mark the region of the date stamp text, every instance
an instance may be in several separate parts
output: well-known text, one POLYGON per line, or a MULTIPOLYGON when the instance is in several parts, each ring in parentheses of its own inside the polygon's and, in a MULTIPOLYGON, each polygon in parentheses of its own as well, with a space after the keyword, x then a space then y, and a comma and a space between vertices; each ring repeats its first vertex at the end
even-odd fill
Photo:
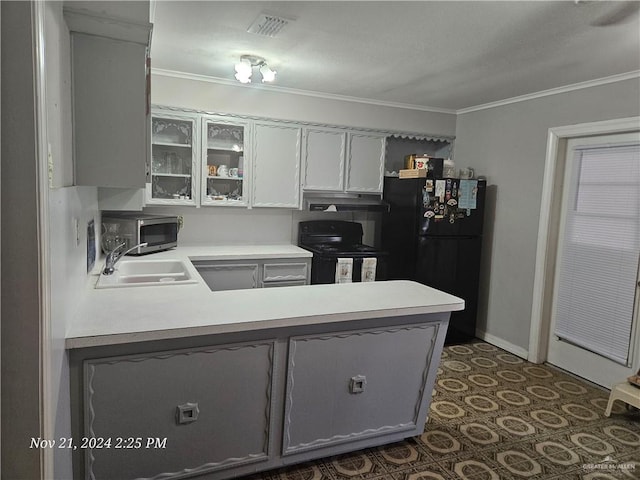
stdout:
POLYGON ((47 439, 39 437, 31 437, 29 449, 52 449, 54 448, 75 450, 80 449, 167 449, 167 437, 109 437, 105 438, 101 437, 83 437, 76 442, 72 437, 61 437, 57 439, 47 439))

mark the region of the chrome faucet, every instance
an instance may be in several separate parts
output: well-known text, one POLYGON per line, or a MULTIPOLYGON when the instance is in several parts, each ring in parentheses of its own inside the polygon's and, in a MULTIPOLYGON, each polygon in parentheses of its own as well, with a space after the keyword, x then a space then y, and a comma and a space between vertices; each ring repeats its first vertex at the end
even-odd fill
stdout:
POLYGON ((103 275, 110 275, 114 273, 116 264, 123 256, 139 247, 145 247, 149 244, 145 243, 147 242, 138 244, 124 251, 119 251, 124 247, 126 247, 126 243, 123 243, 117 246, 111 251, 106 255, 105 266, 102 272, 103 275))

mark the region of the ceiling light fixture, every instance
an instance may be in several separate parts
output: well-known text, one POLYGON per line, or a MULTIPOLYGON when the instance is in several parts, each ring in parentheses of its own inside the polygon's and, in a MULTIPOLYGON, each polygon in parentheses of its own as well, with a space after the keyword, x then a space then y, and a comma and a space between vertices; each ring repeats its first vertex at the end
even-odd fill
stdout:
POLYGON ((254 67, 258 67, 262 77, 262 82, 272 82, 275 80, 276 72, 268 66, 264 58, 251 55, 242 55, 240 58, 240 62, 235 65, 235 72, 236 70, 235 78, 242 83, 250 83, 254 67))

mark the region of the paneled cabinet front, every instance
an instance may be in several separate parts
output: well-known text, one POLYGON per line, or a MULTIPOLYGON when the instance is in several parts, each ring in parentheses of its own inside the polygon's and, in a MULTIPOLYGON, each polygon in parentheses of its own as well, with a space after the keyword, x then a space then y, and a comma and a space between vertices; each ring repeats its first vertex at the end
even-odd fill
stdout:
POLYGON ((199 129, 199 118, 192 116, 153 112, 151 123, 151 158, 150 181, 147 185, 147 205, 195 205, 198 191, 197 186, 199 163, 198 153, 199 129))
POLYGON ((366 132, 314 127, 305 129, 303 154, 304 162, 304 169, 303 188, 307 191, 317 191, 359 193, 382 193, 385 152, 385 137, 380 134, 366 132))
POLYGON ((297 126, 274 123, 255 122, 254 127, 254 138, 253 147, 254 157, 253 166, 252 207, 262 207, 300 208, 300 159, 302 128, 297 126))
POLYGON ((431 361, 439 362, 439 356, 433 360, 439 325, 423 325, 319 335, 292 337, 289 342, 288 374, 285 401, 283 455, 291 455, 383 435, 421 428, 425 420, 431 393, 427 380, 436 375, 431 361))
POLYGON ((86 479, 179 478, 268 460, 268 441, 271 409, 274 342, 266 340, 258 343, 237 344, 88 360, 84 362, 85 403, 84 408, 84 436, 94 441, 84 453, 86 479), (109 440, 109 448, 103 443, 109 440))
POLYGON ((374 193, 381 193, 383 189, 383 182, 386 138, 382 135, 364 132, 360 133, 353 132, 349 134, 346 191, 351 192, 374 193))
POLYGON ((250 123, 239 119, 230 119, 226 117, 206 116, 202 120, 203 129, 201 201, 201 205, 240 206, 245 207, 249 205, 249 195, 248 182, 251 156, 249 151, 250 123))
POLYGON ((335 129, 307 128, 304 133, 304 173, 303 186, 304 190, 334 191, 339 192, 344 190, 345 155, 346 148, 346 132, 335 129))
POLYGON ((71 36, 72 54, 74 163, 76 185, 144 189, 148 148, 147 119, 145 100, 146 90, 145 64, 146 60, 146 46, 141 44, 74 32, 71 36))

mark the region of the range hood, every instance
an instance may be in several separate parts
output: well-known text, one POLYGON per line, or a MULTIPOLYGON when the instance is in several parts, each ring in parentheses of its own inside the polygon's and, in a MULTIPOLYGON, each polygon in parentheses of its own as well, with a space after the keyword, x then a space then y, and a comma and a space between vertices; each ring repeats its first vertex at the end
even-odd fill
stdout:
POLYGON ((370 212, 389 212, 389 205, 381 199, 380 195, 362 194, 338 194, 314 193, 304 197, 304 209, 310 211, 337 212, 359 211, 370 212))

